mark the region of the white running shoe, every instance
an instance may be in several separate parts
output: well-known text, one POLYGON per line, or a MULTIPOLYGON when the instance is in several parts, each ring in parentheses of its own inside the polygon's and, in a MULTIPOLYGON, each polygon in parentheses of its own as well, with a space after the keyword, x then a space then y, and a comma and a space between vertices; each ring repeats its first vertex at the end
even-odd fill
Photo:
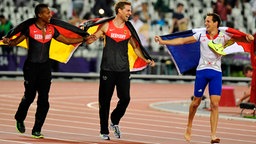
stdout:
POLYGON ((110 127, 114 132, 114 136, 119 139, 120 139, 121 135, 121 133, 118 125, 114 125, 112 122, 110 125, 110 127))
POLYGON ((104 140, 110 140, 110 138, 108 134, 100 134, 100 138, 104 140))

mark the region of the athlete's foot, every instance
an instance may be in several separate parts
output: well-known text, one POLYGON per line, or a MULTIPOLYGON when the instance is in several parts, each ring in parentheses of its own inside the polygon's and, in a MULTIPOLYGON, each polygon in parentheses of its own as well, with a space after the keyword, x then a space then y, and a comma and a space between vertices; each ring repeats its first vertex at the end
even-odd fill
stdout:
POLYGON ((191 128, 189 128, 187 127, 185 132, 184 137, 187 142, 190 142, 191 138, 191 128))
POLYGON ((218 143, 220 143, 220 138, 219 138, 215 136, 211 136, 211 144, 218 143))

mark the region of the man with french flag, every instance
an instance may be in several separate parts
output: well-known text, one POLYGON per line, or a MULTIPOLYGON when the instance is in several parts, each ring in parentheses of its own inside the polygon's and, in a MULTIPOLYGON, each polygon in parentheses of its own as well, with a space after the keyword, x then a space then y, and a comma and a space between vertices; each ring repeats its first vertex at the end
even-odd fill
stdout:
POLYGON ((249 52, 253 44, 254 37, 250 34, 246 34, 234 29, 225 27, 219 27, 221 23, 221 20, 218 14, 212 13, 208 13, 206 16, 204 24, 205 24, 205 28, 201 28, 163 36, 155 36, 155 41, 162 45, 166 45, 175 64, 180 75, 181 74, 191 69, 196 67, 196 75, 194 87, 194 96, 193 100, 190 105, 189 109, 189 113, 187 127, 184 136, 186 141, 191 141, 191 134, 192 124, 195 114, 200 103, 206 87, 208 85, 209 92, 210 98, 210 104, 211 112, 210 117, 211 133, 210 137, 211 137, 210 143, 220 143, 220 138, 216 137, 216 133, 218 122, 218 117, 219 113, 218 109, 222 88, 222 81, 221 58, 224 54, 225 55, 238 52, 249 52))

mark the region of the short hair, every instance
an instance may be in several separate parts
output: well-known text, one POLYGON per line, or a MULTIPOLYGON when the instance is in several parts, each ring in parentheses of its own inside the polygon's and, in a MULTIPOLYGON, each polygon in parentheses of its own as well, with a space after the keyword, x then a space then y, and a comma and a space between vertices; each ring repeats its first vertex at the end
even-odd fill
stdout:
POLYGON ((212 21, 214 22, 218 22, 218 23, 217 27, 219 27, 221 23, 221 19, 219 15, 215 13, 208 13, 207 16, 212 16, 212 21))
POLYGON ((183 8, 184 6, 184 4, 182 3, 178 3, 177 6, 178 7, 182 6, 183 8))
POLYGON ((244 67, 243 70, 243 74, 245 75, 248 71, 252 71, 253 70, 251 66, 249 65, 248 65, 244 67))
POLYGON ((39 4, 37 5, 36 5, 35 9, 34 13, 35 11, 35 16, 38 17, 38 14, 41 13, 44 8, 48 8, 48 5, 46 4, 39 4))
POLYGON ((5 16, 1 14, 0 17, 0 19, 5 19, 5 16))
POLYGON ((117 15, 118 11, 119 7, 120 9, 124 9, 124 6, 127 5, 131 5, 131 2, 130 2, 126 0, 120 0, 115 4, 114 8, 115 6, 115 12, 117 15))

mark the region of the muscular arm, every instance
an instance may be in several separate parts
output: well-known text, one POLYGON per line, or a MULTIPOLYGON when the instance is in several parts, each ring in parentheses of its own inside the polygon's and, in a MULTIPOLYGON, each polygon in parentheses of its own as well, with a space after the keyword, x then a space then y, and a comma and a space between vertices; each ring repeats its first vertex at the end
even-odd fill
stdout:
POLYGON ((146 59, 143 54, 139 45, 138 46, 138 42, 137 44, 136 41, 132 36, 129 42, 132 46, 134 50, 134 51, 138 57, 139 57, 145 61, 147 63, 151 65, 149 66, 155 66, 155 62, 152 60, 146 59))
POLYGON ((16 38, 11 40, 8 38, 3 38, 3 43, 8 44, 10 46, 15 46, 24 40, 26 37, 25 35, 21 35, 16 38))
POLYGON ((62 35, 59 35, 56 39, 56 40, 66 44, 73 44, 82 42, 87 40, 89 38, 86 37, 82 38, 84 37, 78 38, 68 38, 62 35))
POLYGON ((168 45, 179 45, 191 43, 198 41, 193 37, 195 36, 191 36, 182 38, 177 38, 169 40, 161 40, 163 39, 159 36, 155 36, 155 42, 158 42, 159 44, 168 45))
POLYGON ((238 38, 234 37, 230 40, 237 42, 250 42, 254 40, 254 38, 251 34, 247 34, 246 36, 241 39, 242 38, 238 38))
POLYGON ((93 34, 89 36, 88 37, 88 41, 87 39, 86 44, 90 44, 94 42, 102 36, 103 36, 105 32, 106 32, 108 27, 108 23, 107 22, 102 25, 98 27, 97 31, 93 34))
POLYGON ((243 102, 248 102, 250 99, 250 95, 251 85, 247 90, 246 92, 245 90, 243 97, 240 98, 237 104, 237 106, 241 105, 239 104, 243 102))
POLYGON ((141 49, 137 43, 136 42, 134 38, 132 36, 129 42, 132 46, 134 50, 134 51, 136 54, 138 56, 144 60, 144 61, 148 61, 147 60, 142 53, 141 49))

